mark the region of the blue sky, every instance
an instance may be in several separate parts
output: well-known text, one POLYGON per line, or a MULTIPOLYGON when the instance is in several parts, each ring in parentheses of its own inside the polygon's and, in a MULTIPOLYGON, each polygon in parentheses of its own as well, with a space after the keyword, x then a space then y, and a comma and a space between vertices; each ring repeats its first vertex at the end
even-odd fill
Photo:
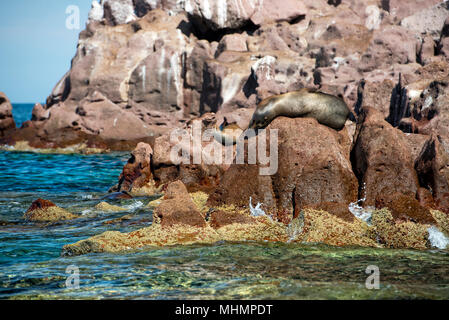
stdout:
POLYGON ((18 0, 10 1, 0 0, 0 91, 5 92, 12 102, 19 103, 19 102, 28 103, 44 102, 56 84, 69 69, 71 61, 75 54, 78 36, 85 26, 92 1, 88 0, 18 0), (66 28, 66 21, 69 16, 66 12, 67 7, 71 5, 77 5, 80 11, 80 30, 70 30, 66 28))

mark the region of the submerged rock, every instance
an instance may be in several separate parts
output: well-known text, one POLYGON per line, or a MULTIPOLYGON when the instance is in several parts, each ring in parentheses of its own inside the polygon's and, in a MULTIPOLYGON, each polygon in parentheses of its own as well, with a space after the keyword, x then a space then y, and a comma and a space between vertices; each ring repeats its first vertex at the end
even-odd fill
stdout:
POLYGON ((67 211, 66 210, 56 206, 53 202, 46 200, 42 199, 38 199, 34 201, 30 207, 24 215, 24 219, 28 221, 41 222, 54 222, 64 220, 70 220, 78 218, 78 216, 67 211))
POLYGON ((116 212, 124 211, 128 210, 124 208, 119 206, 112 205, 106 202, 102 202, 98 204, 95 207, 96 210, 104 212, 116 212))

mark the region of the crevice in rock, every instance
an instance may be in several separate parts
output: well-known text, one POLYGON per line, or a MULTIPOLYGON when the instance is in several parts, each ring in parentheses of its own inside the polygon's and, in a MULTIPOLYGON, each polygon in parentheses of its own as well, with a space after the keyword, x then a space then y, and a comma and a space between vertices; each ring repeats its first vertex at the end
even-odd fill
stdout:
POLYGON ((183 21, 178 25, 178 29, 182 31, 188 38, 192 33, 198 40, 206 40, 210 43, 215 41, 220 42, 223 37, 228 34, 242 33, 245 32, 249 35, 253 35, 255 31, 259 30, 259 27, 250 21, 238 28, 227 28, 217 29, 213 28, 204 22, 200 17, 189 15, 189 22, 183 21))
POLYGON ((381 8, 386 11, 389 12, 390 12, 390 0, 382 0, 381 3, 381 8))
POLYGON ((254 73, 253 75, 253 71, 244 85, 242 90, 243 90, 244 93, 246 98, 249 98, 251 95, 256 94, 257 94, 257 90, 256 90, 259 85, 256 79, 254 73))
POLYGON ((410 111, 410 107, 407 95, 407 89, 402 86, 402 76, 403 75, 399 74, 399 79, 398 83, 393 90, 390 101, 390 111, 389 115, 385 120, 390 123, 394 127, 399 127, 400 122, 402 118, 409 117, 411 115, 410 111))
POLYGON ((431 165, 430 165, 436 156, 436 152, 435 141, 431 140, 432 141, 427 141, 422 150, 418 158, 415 162, 414 166, 417 174, 420 187, 424 188, 430 191, 433 196, 433 191, 435 183, 434 172, 431 165))
POLYGON ((327 2, 328 4, 336 7, 341 4, 342 0, 328 0, 327 2))
POLYGON ((295 218, 296 214, 296 206, 297 208, 295 196, 296 192, 296 184, 292 191, 292 198, 291 202, 292 200, 293 215, 293 219, 295 218))
MULTIPOLYGON (((291 25, 296 24, 304 20, 306 16, 307 15, 298 15, 298 16, 288 21, 289 24, 291 25)), ((339 0, 340 2, 342 1, 340 0, 339 0)))
POLYGON ((357 132, 355 138, 350 154, 350 158, 351 168, 358 182, 358 200, 362 199, 364 197, 363 178, 365 174, 367 168, 365 159, 359 159, 364 156, 358 151, 358 147, 357 146, 360 132, 357 132))
POLYGON ((363 103, 363 95, 365 83, 365 80, 363 79, 362 78, 358 85, 357 92, 357 100, 354 106, 354 111, 358 117, 360 114, 363 103))

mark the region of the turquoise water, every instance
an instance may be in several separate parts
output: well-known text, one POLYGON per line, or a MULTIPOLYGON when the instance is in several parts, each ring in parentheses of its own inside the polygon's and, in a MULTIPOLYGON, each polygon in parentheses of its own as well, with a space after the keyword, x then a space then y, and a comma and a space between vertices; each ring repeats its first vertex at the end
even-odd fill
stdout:
POLYGON ((15 121, 16 125, 16 127, 20 128, 25 121, 31 120, 32 112, 34 105, 35 104, 13 103, 13 117, 15 121))
POLYGON ((109 187, 115 184, 128 154, 90 155, 48 155, 0 151, 0 299, 231 299, 413 299, 418 298, 449 299, 449 252, 441 250, 420 251, 361 248, 338 248, 317 244, 221 243, 210 245, 177 246, 165 248, 153 247, 122 254, 92 254, 76 257, 61 257, 62 246, 110 230, 126 232, 148 226, 151 222, 151 212, 142 207, 152 199, 141 198, 117 202, 129 211, 116 214, 96 212, 92 209, 106 193, 109 187), (37 224, 23 222, 22 215, 36 198, 47 199, 84 217, 71 222, 55 224, 37 224), (371 265, 379 266, 380 273, 380 290, 369 290, 365 288, 366 268, 371 265), (80 289, 66 288, 67 266, 78 266, 80 274, 80 289), (106 222, 130 213, 133 218, 117 224, 104 224, 106 222))

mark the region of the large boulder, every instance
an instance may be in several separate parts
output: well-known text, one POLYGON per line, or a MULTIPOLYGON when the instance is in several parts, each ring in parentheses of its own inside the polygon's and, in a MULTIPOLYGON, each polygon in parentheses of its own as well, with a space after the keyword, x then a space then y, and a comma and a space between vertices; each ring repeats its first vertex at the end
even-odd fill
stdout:
POLYGON ((54 222, 66 220, 70 220, 78 218, 78 216, 67 211, 57 206, 52 202, 48 200, 38 199, 34 201, 24 215, 24 219, 28 221, 37 222, 54 222))
POLYGON ((397 129, 392 127, 388 122, 384 120, 384 116, 377 110, 372 108, 367 108, 362 115, 358 127, 358 134, 352 152, 352 158, 354 166, 354 171, 358 178, 363 192, 360 196, 366 199, 365 204, 374 206, 376 197, 397 192, 405 194, 414 197, 419 187, 418 178, 414 169, 414 161, 404 133, 397 129))
POLYGON ((154 193, 154 185, 152 184, 151 159, 153 151, 150 145, 145 143, 139 143, 136 148, 132 151, 131 156, 124 168, 119 178, 118 186, 116 187, 117 191, 138 192, 143 189, 150 193, 154 193))
POLYGON ((160 205, 153 212, 154 221, 161 224, 162 227, 170 227, 177 224, 181 224, 199 227, 205 227, 206 225, 205 217, 200 212, 195 204, 192 200, 184 184, 180 180, 167 185, 164 198, 160 205))
MULTIPOLYGON (((208 202, 210 206, 219 206, 223 204, 247 207, 251 198, 254 203, 263 203, 263 208, 276 216, 284 216, 278 212, 286 212, 290 215, 298 214, 301 209, 307 206, 324 202, 338 202, 347 204, 357 200, 357 180, 352 171, 349 158, 350 150, 350 142, 346 128, 339 132, 319 124, 315 119, 277 117, 267 128, 267 137, 272 130, 278 130, 278 157, 272 157, 271 162, 277 161, 277 170, 271 175, 261 175, 261 168, 267 169, 268 165, 260 162, 260 155, 256 164, 249 164, 248 157, 248 148, 245 146, 245 164, 239 164, 235 163, 227 170, 215 191, 210 197, 208 202)), ((276 169, 275 163, 270 163, 271 169, 276 169)), ((267 143, 267 154, 272 154, 267 143)), ((252 137, 246 144, 251 143, 252 137)))
POLYGON ((449 141, 443 139, 437 135, 433 134, 424 145, 420 154, 415 162, 415 166, 421 186, 428 190, 430 190, 438 208, 444 212, 449 213, 449 141))
POLYGON ((423 10, 418 10, 412 15, 405 18, 401 21, 401 26, 413 31, 419 36, 429 35, 436 41, 440 39, 441 33, 444 23, 446 19, 449 15, 449 3, 445 1, 434 6, 427 8, 423 10))
POLYGON ((231 153, 229 157, 232 161, 232 156, 234 153, 234 146, 222 147, 212 136, 204 134, 206 129, 216 124, 214 115, 205 115, 204 117, 194 120, 184 129, 180 129, 169 134, 163 135, 155 140, 152 164, 153 179, 156 186, 162 186, 168 183, 180 180, 187 188, 191 192, 202 191, 209 192, 215 188, 218 184, 222 175, 229 166, 225 161, 226 154, 231 153), (212 157, 208 150, 214 150, 219 147, 220 154, 216 160, 212 152, 212 157))

